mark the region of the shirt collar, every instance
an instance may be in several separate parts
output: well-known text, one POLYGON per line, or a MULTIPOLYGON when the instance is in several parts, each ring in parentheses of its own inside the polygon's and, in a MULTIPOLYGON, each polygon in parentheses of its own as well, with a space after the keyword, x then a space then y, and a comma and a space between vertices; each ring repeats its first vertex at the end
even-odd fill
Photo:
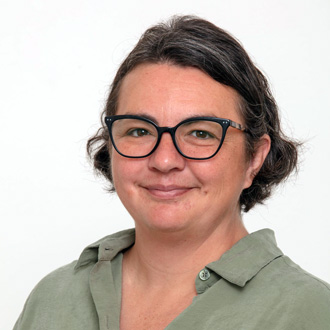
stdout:
MULTIPOLYGON (((278 257, 283 255, 282 251, 277 247, 274 232, 269 229, 265 229, 249 234, 240 240, 230 249, 222 255, 220 259, 209 264, 206 267, 224 279, 238 286, 242 287, 258 273, 265 266, 278 257)), ((112 260, 118 253, 134 244, 135 238, 135 229, 128 229, 105 237, 85 248, 78 259, 75 269, 82 267, 91 263, 95 263, 99 260, 112 260)))
POLYGON ((264 267, 275 259, 283 255, 282 251, 277 247, 274 232, 269 229, 265 229, 249 234, 236 243, 233 247, 222 255, 220 259, 207 265, 206 268, 210 269, 221 277, 230 282, 241 287, 244 287, 246 283, 250 280, 264 267))
POLYGON ((83 266, 87 265, 91 263, 95 263, 99 260, 112 260, 118 253, 134 244, 135 238, 135 229, 129 229, 127 230, 121 231, 111 235, 107 236, 88 246, 84 249, 79 258, 75 267, 76 270, 83 266))

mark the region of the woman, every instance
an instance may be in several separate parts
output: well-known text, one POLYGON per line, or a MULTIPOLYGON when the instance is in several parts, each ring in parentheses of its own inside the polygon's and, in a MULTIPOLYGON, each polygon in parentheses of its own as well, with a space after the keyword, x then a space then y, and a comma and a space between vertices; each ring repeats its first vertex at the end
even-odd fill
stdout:
POLYGON ((14 329, 288 329, 330 329, 330 286, 307 273, 285 256, 277 246, 272 231, 264 230, 249 235, 242 222, 241 211, 246 212, 269 196, 273 187, 282 181, 295 169, 297 161, 297 144, 285 137, 281 131, 277 107, 264 76, 253 64, 239 43, 225 32, 208 22, 194 17, 175 17, 167 24, 161 24, 148 29, 120 67, 114 80, 102 118, 102 127, 88 142, 88 151, 96 169, 106 177, 135 221, 135 229, 113 234, 87 247, 77 261, 54 272, 41 281, 31 294, 14 329))

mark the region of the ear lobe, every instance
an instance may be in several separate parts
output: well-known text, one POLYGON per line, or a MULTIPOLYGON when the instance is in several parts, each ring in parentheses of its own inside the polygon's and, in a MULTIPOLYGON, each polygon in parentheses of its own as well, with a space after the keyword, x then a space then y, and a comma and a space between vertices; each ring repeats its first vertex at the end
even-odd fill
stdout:
POLYGON ((258 173, 262 166, 269 152, 271 145, 271 140, 269 136, 270 135, 264 134, 260 139, 256 147, 253 157, 250 159, 246 174, 245 182, 243 190, 249 187, 250 187, 255 177, 258 173))

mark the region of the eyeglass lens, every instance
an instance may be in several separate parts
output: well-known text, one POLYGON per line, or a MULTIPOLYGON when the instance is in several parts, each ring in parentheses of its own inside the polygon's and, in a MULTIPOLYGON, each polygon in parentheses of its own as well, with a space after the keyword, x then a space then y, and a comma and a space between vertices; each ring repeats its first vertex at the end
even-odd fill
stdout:
MULTIPOLYGON (((221 142, 223 134, 222 126, 216 122, 204 120, 188 121, 180 125, 175 132, 175 139, 177 146, 185 156, 193 158, 204 158, 211 157, 217 150, 221 142)), ((112 125, 112 135, 113 141, 118 151, 122 154, 129 157, 142 157, 148 155, 153 149, 157 143, 158 139, 158 132, 155 126, 145 120, 125 118, 114 121, 112 125)))

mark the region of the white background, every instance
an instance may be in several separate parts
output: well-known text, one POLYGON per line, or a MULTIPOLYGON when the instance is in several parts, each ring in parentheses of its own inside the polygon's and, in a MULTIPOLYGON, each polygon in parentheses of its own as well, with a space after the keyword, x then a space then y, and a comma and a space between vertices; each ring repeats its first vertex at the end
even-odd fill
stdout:
POLYGON ((120 62, 147 27, 174 14, 197 14, 234 34, 243 44, 254 60, 269 78, 276 98, 281 109, 284 128, 288 134, 306 141, 298 176, 292 178, 263 206, 258 207, 243 218, 250 232, 267 226, 275 230, 280 248, 295 261, 310 272, 330 283, 330 221, 328 213, 330 176, 329 123, 330 51, 329 47, 330 15, 330 2, 326 0, 249 0, 157 1, 68 0, 46 1, 0 0, 0 57, 0 158, 0 219, 1 223, 0 240, 1 255, 0 290, 1 329, 11 329, 30 291, 41 278, 52 270, 77 258, 86 245, 117 230, 134 226, 132 221, 117 199, 108 195, 102 188, 104 182, 94 177, 92 170, 85 157, 85 142, 99 126, 99 116, 106 98, 109 85, 120 62))

